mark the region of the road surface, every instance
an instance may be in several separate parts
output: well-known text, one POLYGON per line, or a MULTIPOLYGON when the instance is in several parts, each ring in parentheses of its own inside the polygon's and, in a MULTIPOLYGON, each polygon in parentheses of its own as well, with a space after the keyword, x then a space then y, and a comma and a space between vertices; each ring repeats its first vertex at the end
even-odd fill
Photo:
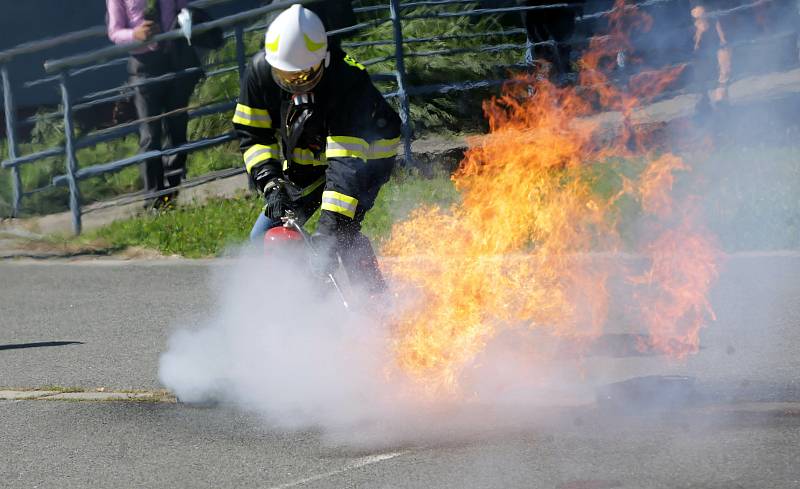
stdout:
MULTIPOLYGON (((800 257, 790 254, 733 256, 728 260, 712 298, 719 320, 702 333, 702 351, 683 365, 645 356, 600 356, 587 362, 587 378, 597 382, 612 382, 647 375, 679 374, 695 376, 707 402, 666 412, 611 412, 593 403, 519 414, 525 421, 486 422, 498 413, 476 407, 470 422, 451 432, 410 434, 403 442, 374 440, 367 447, 336 444, 317 431, 278 430, 256 415, 229 407, 199 408, 172 403, 31 401, 0 401, 0 487, 130 487, 395 488, 547 488, 570 489, 637 488, 800 488, 800 269, 800 257)), ((229 266, 223 261, 158 260, 149 262, 100 260, 80 262, 0 262, 0 387, 35 388, 47 386, 158 390, 157 360, 175 326, 203 319, 215 307, 216 296, 208 279, 210 268, 229 266)))

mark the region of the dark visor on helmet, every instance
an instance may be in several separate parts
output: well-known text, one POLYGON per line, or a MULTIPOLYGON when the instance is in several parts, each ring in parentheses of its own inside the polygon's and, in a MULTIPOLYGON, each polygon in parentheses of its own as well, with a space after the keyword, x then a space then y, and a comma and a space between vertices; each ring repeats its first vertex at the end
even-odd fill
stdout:
POLYGON ((273 77, 276 82, 282 89, 292 93, 303 93, 311 91, 317 84, 321 78, 323 73, 323 63, 320 63, 306 70, 294 71, 285 71, 272 67, 272 71, 273 77))

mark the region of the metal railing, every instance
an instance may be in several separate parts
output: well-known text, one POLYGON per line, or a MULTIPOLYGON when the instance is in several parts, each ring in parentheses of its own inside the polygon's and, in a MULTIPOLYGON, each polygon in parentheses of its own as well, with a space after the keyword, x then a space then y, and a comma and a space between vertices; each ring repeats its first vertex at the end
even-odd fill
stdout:
MULTIPOLYGON (((118 170, 154 157, 197 151, 233 141, 233 133, 229 132, 192 141, 175 148, 143 153, 86 168, 79 168, 77 150, 122 137, 136 132, 140 119, 77 137, 73 114, 102 104, 126 99, 137 84, 130 83, 84 95, 76 100, 69 90, 75 79, 83 74, 125 63, 129 51, 153 43, 182 38, 180 31, 163 32, 150 41, 105 48, 45 62, 46 77, 27 82, 25 86, 53 83, 59 84, 62 110, 16 122, 14 98, 7 62, 15 57, 77 40, 106 34, 105 27, 96 27, 37 42, 21 45, 0 54, 0 76, 2 80, 8 150, 8 158, 1 164, 12 171, 13 213, 18 216, 23 196, 40 192, 52 186, 68 186, 74 233, 80 233, 82 206, 79 181, 118 170), (43 118, 62 119, 64 127, 64 145, 20 156, 17 136, 17 124, 31 124, 43 118), (64 174, 53 177, 51 186, 23 191, 19 167, 53 156, 64 156, 64 174)), ((393 54, 364 61, 364 65, 373 66, 383 62, 392 62, 395 68, 388 73, 372 74, 373 79, 393 83, 397 88, 384 94, 388 98, 396 98, 402 123, 402 137, 406 162, 410 160, 413 123, 411 116, 411 97, 487 88, 503 84, 508 78, 468 80, 453 80, 427 85, 411 85, 407 80, 406 59, 456 55, 466 53, 523 52, 539 45, 556 46, 555 41, 514 43, 474 47, 457 47, 415 51, 407 50, 410 46, 450 40, 489 38, 505 38, 526 34, 524 29, 516 28, 495 30, 487 32, 440 35, 433 33, 424 37, 406 38, 403 31, 404 23, 421 19, 449 19, 513 13, 575 6, 568 2, 545 5, 487 8, 466 8, 475 0, 421 0, 415 1, 385 0, 387 4, 356 7, 355 12, 374 17, 347 28, 333 31, 329 34, 346 34, 390 22, 393 39, 345 42, 343 47, 393 46, 393 54), (444 10, 407 14, 403 12, 421 7, 444 10)), ((226 37, 234 40, 235 58, 206 68, 207 77, 236 72, 243 77, 249 53, 245 53, 245 33, 265 29, 266 24, 256 22, 265 15, 295 3, 308 3, 316 0, 287 0, 194 26, 193 33, 198 34, 217 28, 226 29, 226 37)), ((219 100, 202 105, 182 109, 192 118, 228 112, 235 106, 235 100, 219 100)), ((753 0, 728 11, 710 12, 707 16, 713 19, 775 0, 753 0)), ((148 84, 193 74, 196 69, 192 68, 137 83, 148 84)), ((580 16, 578 22, 586 22, 609 15, 613 9, 580 16)), ((675 0, 645 0, 638 2, 642 8, 675 0)), ((584 44, 588 39, 570 39, 569 44, 584 44)), ((154 197, 172 191, 166 190, 139 197, 154 197)), ((147 120, 158 120, 171 114, 157 116, 147 120)), ((209 4, 227 0, 207 0, 209 4)))
MULTIPOLYGON (((1 166, 12 171, 12 214, 19 215, 23 196, 44 191, 47 187, 23 192, 20 167, 46 158, 65 156, 65 174, 53 177, 52 186, 68 185, 69 191, 69 205, 73 218, 73 230, 77 235, 81 230, 81 195, 77 181, 139 163, 149 158, 202 149, 225 143, 234 139, 231 133, 206 138, 162 151, 144 153, 89 168, 78 169, 77 150, 122 137, 137 131, 140 120, 124 123, 111 128, 93 132, 78 139, 75 132, 74 115, 76 111, 88 109, 102 104, 128 99, 131 91, 138 86, 158 83, 199 72, 201 68, 190 68, 182 71, 84 95, 81 99, 75 101, 70 89, 74 79, 85 73, 125 63, 129 52, 153 42, 163 42, 181 38, 182 34, 177 30, 160 34, 146 42, 137 42, 119 46, 114 45, 94 51, 45 62, 44 68, 48 76, 26 83, 26 87, 49 83, 58 83, 61 97, 61 110, 16 121, 15 105, 8 63, 15 57, 49 49, 60 45, 106 34, 106 28, 101 26, 32 43, 27 43, 0 53, 0 77, 2 77, 8 153, 8 157, 1 166), (17 137, 19 124, 32 124, 41 119, 62 119, 64 127, 64 145, 21 156, 17 137)), ((294 3, 310 3, 316 0, 293 0, 280 2, 194 26, 192 34, 201 34, 217 28, 229 30, 226 37, 234 39, 236 53, 235 66, 207 72, 206 76, 216 76, 237 70, 242 77, 247 63, 244 40, 244 25, 271 12, 281 10, 294 3)), ((234 101, 227 100, 198 107, 183 108, 192 118, 230 111, 236 105, 234 101)), ((192 3, 203 6, 221 1, 212 1, 192 3)), ((162 114, 154 119, 160 119, 172 114, 162 114)))

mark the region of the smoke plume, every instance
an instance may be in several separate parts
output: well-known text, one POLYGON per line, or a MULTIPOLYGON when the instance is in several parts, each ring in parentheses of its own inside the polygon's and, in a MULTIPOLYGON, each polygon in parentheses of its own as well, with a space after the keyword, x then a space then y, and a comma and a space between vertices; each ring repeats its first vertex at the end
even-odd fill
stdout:
MULTIPOLYGON (((720 252, 765 244, 748 236, 771 215, 776 233, 797 216, 795 188, 782 177, 786 162, 777 164, 774 177, 758 172, 759 161, 741 158, 742 149, 754 149, 753 138, 739 139, 742 120, 782 130, 797 125, 768 105, 748 106, 736 83, 752 74, 753 64, 733 24, 707 14, 720 28, 685 32, 689 50, 715 35, 721 38, 706 56, 696 55, 692 72, 712 71, 711 82, 690 87, 707 93, 698 109, 674 124, 636 125, 646 107, 686 76, 686 66, 643 70, 625 86, 611 75, 620 52, 634 52, 631 63, 646 59, 622 30, 651 23, 630 8, 609 19, 613 32, 590 43, 578 87, 562 87, 532 78, 522 79, 484 106, 493 132, 469 151, 454 180, 464 199, 451 208, 423 208, 397 226, 385 250, 393 256, 385 264, 397 295, 377 301, 354 296, 355 310, 346 311, 336 297, 299 272, 294 259, 268 260, 248 252, 210 277, 220 295, 219 308, 206 322, 176 331, 160 364, 160 381, 187 403, 218 399, 262 415, 272 425, 289 428, 318 427, 347 441, 418 439, 422 431, 442 434, 474 431, 476 426, 515 427, 531 422, 530 408, 591 403, 595 385, 637 370, 615 361, 586 363, 593 356, 649 358, 640 372, 667 370, 701 352, 703 330, 727 304, 711 304, 720 252), (610 136, 603 123, 612 112, 621 128, 610 136), (750 176, 746 191, 731 182, 738 171, 750 176), (672 355, 672 361, 653 360, 654 355, 672 355), (771 198, 766 207, 748 205, 771 198)), ((685 10, 687 25, 704 27, 705 12, 685 10)))

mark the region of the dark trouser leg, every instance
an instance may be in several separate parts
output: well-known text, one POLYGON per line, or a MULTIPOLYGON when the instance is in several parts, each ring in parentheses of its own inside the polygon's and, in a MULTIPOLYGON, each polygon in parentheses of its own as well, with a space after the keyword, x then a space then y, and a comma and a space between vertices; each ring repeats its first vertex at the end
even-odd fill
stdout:
MULTIPOLYGON (((360 284, 370 293, 380 293, 386 291, 386 285, 382 275, 372 246, 368 238, 361 233, 361 224, 367 212, 373 207, 380 188, 387 182, 393 166, 393 160, 370 160, 358 168, 359 173, 364 172, 363 176, 352 175, 353 179, 359 181, 361 187, 357 193, 358 203, 354 217, 350 219, 339 214, 323 210, 320 220, 320 225, 323 229, 336 227, 339 255, 351 281, 360 284)), ((347 174, 348 169, 344 169, 340 172, 335 167, 328 170, 329 184, 326 188, 338 182, 339 186, 332 187, 335 191, 351 195, 346 187, 347 182, 336 178, 343 174, 347 174), (331 176, 331 171, 336 173, 331 176)))
POLYGON ((380 293, 385 291, 387 287, 381 272, 379 266, 374 250, 368 238, 359 231, 350 237, 350 241, 341 247, 340 254, 341 259, 351 281, 363 285, 369 293, 380 293))
POLYGON ((557 67, 558 73, 562 75, 568 73, 572 72, 571 61, 571 46, 568 44, 571 40, 575 30, 576 12, 570 9, 557 10, 558 18, 554 23, 551 32, 552 37, 558 44, 555 50, 557 67))
MULTIPOLYGON (((186 107, 194 87, 194 79, 180 78, 167 83, 166 91, 164 112, 168 112, 186 107)), ((180 146, 187 142, 187 135, 188 115, 185 111, 163 119, 165 138, 164 149, 180 146)), ((163 166, 165 170, 168 188, 174 187, 180 184, 181 180, 185 175, 187 153, 181 153, 163 157, 163 166)))
MULTIPOLYGON (((551 73, 558 74, 563 74, 570 71, 570 61, 571 47, 566 44, 572 37, 575 26, 575 11, 571 9, 547 9, 549 10, 531 11, 524 14, 524 20, 529 42, 536 43, 552 42, 556 45, 540 45, 533 48, 533 55, 536 60, 546 61, 551 67, 551 73)), ((533 4, 543 4, 539 2, 533 4)))
MULTIPOLYGON (((138 118, 141 119, 155 116, 161 113, 162 95, 159 84, 139 87, 134 89, 134 103, 138 118)), ((140 166, 145 192, 149 193, 164 189, 164 173, 161 158, 156 157, 143 161, 140 166)), ((152 151, 161 149, 162 126, 160 120, 141 123, 139 127, 139 144, 140 152, 152 151)), ((142 78, 134 78, 134 81, 140 81, 142 78)))

